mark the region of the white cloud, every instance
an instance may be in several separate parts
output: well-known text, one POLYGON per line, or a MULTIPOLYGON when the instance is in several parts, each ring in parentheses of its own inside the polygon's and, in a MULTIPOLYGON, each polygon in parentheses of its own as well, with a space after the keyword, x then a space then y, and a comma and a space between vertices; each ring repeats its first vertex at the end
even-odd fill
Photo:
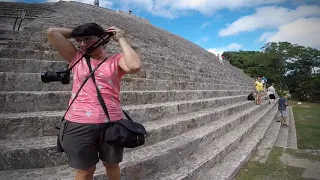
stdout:
POLYGON ((206 50, 217 55, 218 54, 222 55, 223 52, 228 51, 236 51, 241 49, 242 47, 242 45, 237 43, 233 43, 225 47, 211 48, 210 48, 206 50))
POLYGON ((275 32, 266 32, 260 36, 259 41, 266 41, 267 39, 277 33, 275 32))
POLYGON ((205 35, 206 36, 202 36, 199 40, 198 39, 196 43, 199 44, 207 42, 210 40, 209 36, 205 35))
MULTIPOLYGON (((99 0, 99 6, 104 7, 110 7, 108 8, 112 7, 113 3, 112 0, 99 0)), ((94 0, 61 0, 63 1, 74 1, 83 3, 88 4, 92 4, 92 5, 94 4, 94 0)), ((56 2, 61 1, 59 0, 47 0, 47 2, 56 2)))
POLYGON ((230 25, 226 28, 220 30, 219 35, 222 36, 226 36, 238 34, 242 32, 250 32, 262 28, 276 28, 280 26, 288 23, 300 18, 307 17, 315 16, 316 15, 320 15, 320 6, 311 6, 303 5, 298 7, 294 10, 289 9, 280 7, 271 6, 259 8, 257 9, 255 14, 247 16, 242 17, 230 25))
POLYGON ((209 26, 211 23, 210 22, 206 22, 204 23, 203 23, 201 27, 202 29, 209 26))
POLYGON ((264 39, 265 42, 272 42, 285 41, 290 42, 292 43, 315 48, 320 49, 320 18, 301 18, 294 21, 284 25, 280 26, 278 32, 274 33, 271 33, 267 36, 263 37, 261 37, 268 33, 270 32, 268 32, 261 36, 260 39, 264 39))
POLYGON ((243 46, 241 45, 236 43, 232 43, 234 44, 229 44, 231 45, 227 46, 227 49, 233 50, 237 50, 241 48, 243 46))
MULTIPOLYGON (((182 15, 186 15, 188 11, 195 11, 206 15, 210 15, 221 9, 238 9, 244 7, 256 7, 262 5, 268 5, 277 4, 287 1, 285 0, 223 0, 225 1, 219 0, 100 0, 100 6, 104 7, 113 8, 118 8, 127 10, 130 9, 134 12, 135 11, 146 11, 154 15, 159 16, 170 18, 174 18, 182 15)), ((94 0, 71 0, 74 1, 90 4, 93 4, 94 0)), ((60 0, 46 0, 49 2, 56 2, 60 0)))
POLYGON ((170 18, 174 18, 181 15, 186 14, 186 11, 190 11, 188 10, 199 12, 206 15, 211 15, 216 11, 222 9, 236 9, 244 7, 255 7, 261 5, 279 4, 287 0, 223 0, 225 1, 219 0, 113 0, 114 4, 116 4, 122 8, 127 9, 145 10, 154 15, 166 17, 170 18))
POLYGON ((220 14, 216 14, 215 18, 218 19, 222 18, 224 16, 220 14))

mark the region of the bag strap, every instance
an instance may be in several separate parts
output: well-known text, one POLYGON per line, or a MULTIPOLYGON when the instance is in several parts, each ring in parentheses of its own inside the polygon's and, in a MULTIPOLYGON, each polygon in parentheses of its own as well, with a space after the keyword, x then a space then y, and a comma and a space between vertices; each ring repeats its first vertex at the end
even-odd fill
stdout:
MULTIPOLYGON (((107 108, 105 104, 102 96, 97 86, 94 74, 94 72, 91 76, 92 79, 95 85, 96 89, 99 102, 102 107, 103 111, 104 111, 108 118, 109 122, 111 122, 107 108)), ((85 56, 86 61, 89 68, 90 72, 93 72, 90 61, 90 57, 89 56, 85 56)))
MULTIPOLYGON (((110 123, 111 121, 111 119, 110 119, 106 104, 105 103, 99 89, 98 89, 94 75, 95 74, 90 74, 93 81, 96 87, 97 94, 99 102, 102 108, 107 116, 109 120, 110 123)), ((90 58, 89 56, 85 56, 87 64, 89 68, 90 72, 92 72, 92 66, 91 68, 90 58)), ((125 115, 128 120, 133 121, 131 117, 121 108, 122 111, 125 115)))
POLYGON ((69 68, 69 63, 66 67, 69 74, 70 72, 75 65, 85 56, 88 56, 88 54, 92 53, 96 48, 109 42, 111 37, 111 36, 115 35, 111 32, 106 32, 103 36, 87 49, 83 55, 70 67, 69 68))
MULTIPOLYGON (((77 97, 78 97, 78 95, 85 84, 88 80, 94 73, 102 64, 103 63, 107 60, 108 57, 102 61, 97 67, 97 68, 92 71, 90 71, 90 73, 85 79, 79 88, 75 96, 70 104, 67 109, 61 121, 63 121, 65 117, 65 116, 72 105, 77 97)), ((85 56, 84 54, 83 56, 85 56)))
MULTIPOLYGON (((89 47, 83 55, 70 67, 69 68, 69 63, 66 67, 67 69, 67 73, 70 73, 73 67, 75 67, 80 61, 83 57, 89 57, 88 53, 89 54, 92 53, 96 48, 109 42, 110 41, 110 37, 114 35, 113 33, 108 32, 104 34, 99 40, 89 47)), ((64 120, 65 116, 73 103, 77 97, 80 91, 83 87, 84 85, 87 81, 92 75, 96 69, 102 65, 102 63, 108 59, 108 57, 102 61, 94 71, 90 71, 90 73, 83 82, 75 96, 70 104, 67 109, 61 121, 61 122, 64 120)))

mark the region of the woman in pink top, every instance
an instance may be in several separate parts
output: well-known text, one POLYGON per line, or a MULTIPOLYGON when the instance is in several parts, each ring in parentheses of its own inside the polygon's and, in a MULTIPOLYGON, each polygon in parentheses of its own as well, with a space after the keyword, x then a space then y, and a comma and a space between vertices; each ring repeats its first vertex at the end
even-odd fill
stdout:
MULTIPOLYGON (((71 167, 76 169, 75 180, 91 180, 95 171, 96 163, 101 159, 106 169, 107 174, 110 180, 120 180, 120 171, 119 164, 122 160, 123 154, 123 148, 119 148, 111 146, 103 139, 105 130, 109 121, 116 121, 122 119, 122 113, 120 105, 120 81, 124 74, 129 73, 137 73, 141 68, 141 63, 140 59, 134 50, 130 47, 122 36, 122 31, 115 27, 109 27, 106 31, 100 26, 94 23, 88 23, 76 27, 72 30, 63 28, 50 28, 47 30, 48 38, 52 45, 69 64, 71 66, 82 56, 83 52, 107 32, 114 33, 113 39, 121 46, 122 53, 112 55, 107 53, 103 47, 99 47, 89 55, 92 69, 96 68, 104 59, 108 58, 94 73, 97 86, 100 91, 108 110, 110 119, 108 119, 101 106, 98 100, 96 87, 91 77, 83 87, 67 113, 60 129, 60 138, 61 144, 68 158, 68 162, 71 167), (73 44, 67 39, 74 38, 81 48, 81 51, 77 50, 73 44)), ((88 65, 84 57, 80 62, 75 65, 72 70, 73 74, 73 80, 72 95, 69 104, 70 104, 83 81, 90 73, 88 65)))

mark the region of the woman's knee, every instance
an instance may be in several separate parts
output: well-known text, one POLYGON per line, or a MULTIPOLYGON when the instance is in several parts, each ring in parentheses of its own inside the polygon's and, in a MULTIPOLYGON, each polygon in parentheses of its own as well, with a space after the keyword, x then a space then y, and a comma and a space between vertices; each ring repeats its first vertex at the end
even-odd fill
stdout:
POLYGON ((89 177, 93 176, 94 173, 96 169, 95 165, 94 167, 89 168, 84 170, 80 169, 76 169, 76 174, 84 177, 89 177))
POLYGON ((103 166, 104 164, 105 168, 110 169, 119 169, 119 164, 111 164, 104 162, 103 161, 103 166))

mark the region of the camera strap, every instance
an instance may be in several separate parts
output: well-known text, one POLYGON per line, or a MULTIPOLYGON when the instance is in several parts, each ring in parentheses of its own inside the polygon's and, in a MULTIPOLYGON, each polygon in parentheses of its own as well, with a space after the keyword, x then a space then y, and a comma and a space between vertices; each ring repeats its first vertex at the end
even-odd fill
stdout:
MULTIPOLYGON (((93 73, 91 77, 96 87, 97 94, 99 102, 101 106, 108 118, 109 122, 111 122, 111 119, 110 119, 106 104, 105 103, 98 87, 97 86, 96 81, 94 75, 93 73)), ((89 56, 85 56, 90 72, 92 72, 92 66, 91 68, 90 58, 89 56)), ((125 115, 128 120, 133 121, 131 117, 121 108, 122 111, 125 115)))
MULTIPOLYGON (((100 92, 98 87, 97 86, 94 74, 92 74, 91 77, 95 85, 96 89, 99 102, 102 107, 103 110, 107 116, 107 117, 109 121, 110 122, 111 122, 107 108, 105 104, 102 96, 100 92)), ((90 72, 93 72, 90 61, 90 57, 89 56, 85 56, 86 61, 89 68, 90 72)))
MULTIPOLYGON (((85 79, 79 88, 72 101, 68 107, 61 121, 63 121, 65 117, 65 116, 72 105, 83 87, 88 80, 89 78, 93 76, 95 71, 108 59, 108 57, 104 59, 93 71, 90 71, 90 73, 85 79)), ((85 53, 82 57, 86 55, 85 53)))
POLYGON ((106 33, 98 40, 92 45, 88 48, 87 49, 85 53, 69 68, 69 65, 67 65, 67 69, 69 70, 67 70, 70 74, 71 69, 84 57, 86 56, 84 55, 88 56, 91 53, 97 48, 100 46, 105 44, 109 42, 110 41, 110 37, 114 35, 113 33, 109 32, 106 33))

